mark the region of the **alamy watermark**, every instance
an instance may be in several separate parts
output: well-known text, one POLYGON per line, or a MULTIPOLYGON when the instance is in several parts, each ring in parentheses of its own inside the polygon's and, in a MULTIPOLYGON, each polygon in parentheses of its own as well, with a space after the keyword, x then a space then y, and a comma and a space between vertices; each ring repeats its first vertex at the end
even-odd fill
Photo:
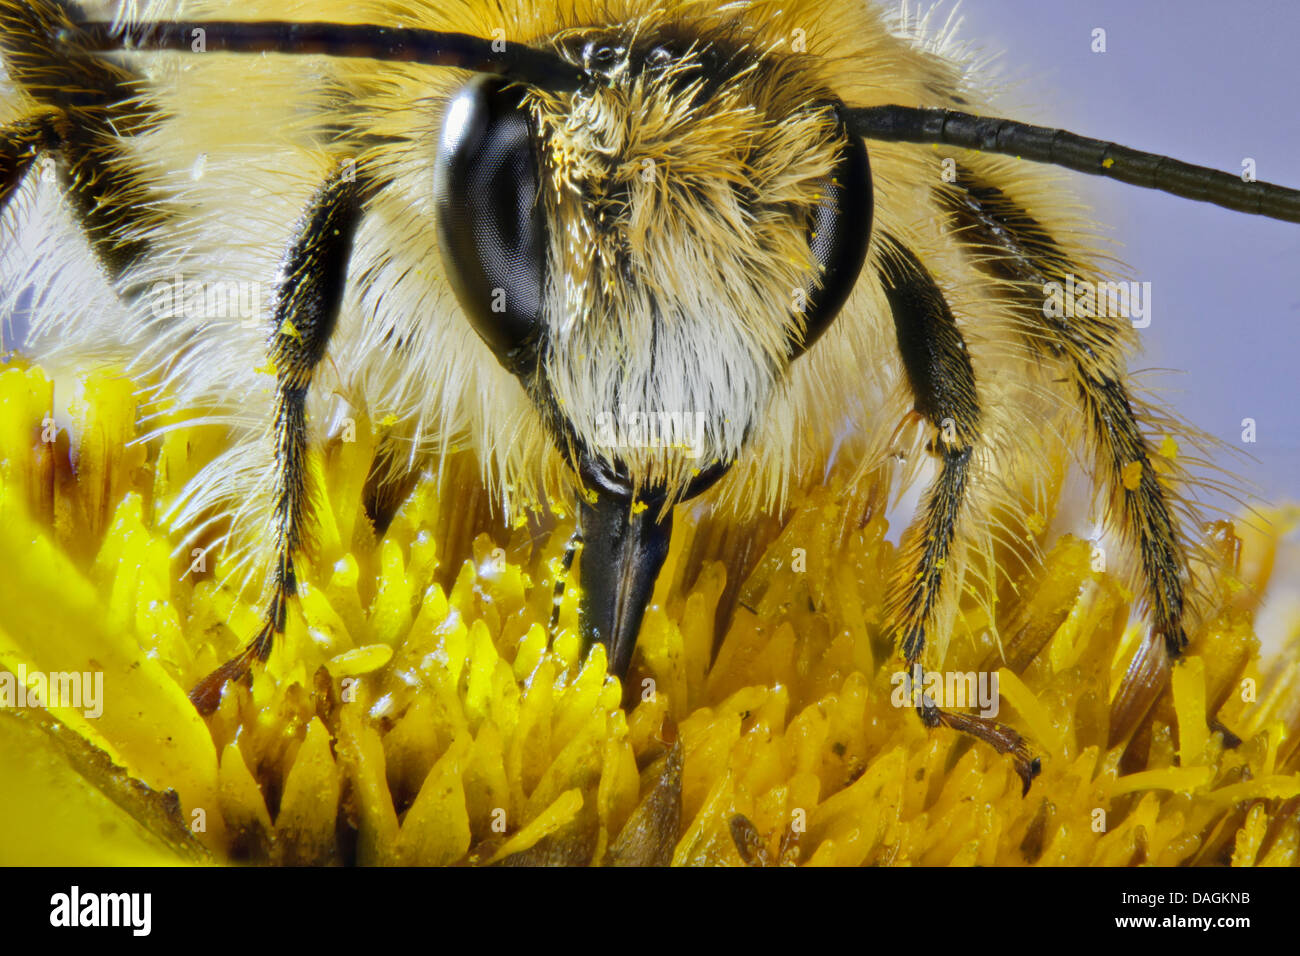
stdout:
POLYGON ((0 708, 23 708, 28 707, 79 709, 87 719, 96 719, 103 714, 104 672, 29 672, 20 663, 16 674, 6 670, 0 670, 0 708))
POLYGON ((938 707, 948 710, 978 707, 980 717, 995 718, 1000 709, 999 678, 996 672, 923 671, 921 665, 915 664, 911 672, 899 671, 891 675, 891 683, 894 687, 890 703, 899 708, 918 706, 921 693, 938 707))
POLYGON ((703 452, 705 417, 704 412, 639 412, 621 404, 618 414, 599 412, 596 417, 596 444, 605 448, 682 448, 689 458, 698 458, 703 452))
POLYGON ((1043 284, 1043 315, 1048 318, 1109 317, 1130 319, 1134 328, 1147 328, 1151 322, 1151 282, 1104 281, 1094 282, 1078 279, 1072 274, 1067 274, 1064 283, 1054 281, 1043 284))
POLYGON ((129 928, 136 937, 151 935, 151 921, 152 897, 150 892, 95 893, 82 891, 78 885, 72 885, 68 893, 56 893, 51 898, 50 926, 61 928, 89 927, 94 928, 114 927, 129 928))
POLYGON ((169 279, 156 282, 149 288, 149 307, 156 318, 178 318, 195 319, 204 322, 236 320, 244 327, 251 327, 259 323, 262 317, 263 290, 260 283, 239 280, 209 281, 193 279, 177 274, 169 279))

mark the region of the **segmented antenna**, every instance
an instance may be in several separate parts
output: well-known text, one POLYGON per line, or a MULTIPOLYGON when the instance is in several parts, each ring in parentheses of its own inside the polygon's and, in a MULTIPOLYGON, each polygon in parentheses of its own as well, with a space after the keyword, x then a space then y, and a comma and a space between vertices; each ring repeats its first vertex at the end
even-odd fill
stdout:
MULTIPOLYGON (((494 50, 495 41, 473 35, 417 29, 315 22, 257 21, 146 22, 119 29, 106 21, 79 23, 78 44, 92 50, 192 50, 200 31, 207 52, 309 54, 413 63, 497 74, 544 90, 560 92, 576 90, 589 80, 588 73, 554 53, 515 42, 494 50)), ((1239 176, 1060 130, 944 109, 889 106, 845 109, 848 129, 867 140, 940 144, 1037 161, 1278 220, 1300 223, 1300 191, 1268 183, 1243 181, 1239 176)))
POLYGON ((245 21, 144 22, 122 28, 108 22, 94 21, 76 25, 86 36, 76 38, 81 47, 96 51, 147 50, 191 51, 201 35, 206 52, 298 54, 358 58, 456 68, 498 75, 549 91, 562 92, 578 89, 587 79, 586 73, 552 52, 513 42, 504 43, 466 34, 415 29, 319 22, 245 21))
POLYGON ((897 142, 942 144, 1036 161, 1109 178, 1234 210, 1290 222, 1300 222, 1300 191, 1262 182, 1247 182, 1232 174, 1078 135, 1065 130, 1029 125, 1006 119, 979 116, 956 111, 891 105, 845 110, 848 128, 865 139, 897 142))

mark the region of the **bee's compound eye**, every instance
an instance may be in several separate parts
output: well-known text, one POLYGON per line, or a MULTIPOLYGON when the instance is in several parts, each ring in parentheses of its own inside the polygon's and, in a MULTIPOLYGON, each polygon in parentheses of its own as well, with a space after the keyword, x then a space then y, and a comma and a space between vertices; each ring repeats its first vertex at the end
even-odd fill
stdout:
POLYGON ((540 329, 546 250, 545 218, 539 195, 539 177, 533 125, 523 104, 524 90, 497 77, 483 75, 471 81, 447 104, 435 164, 436 227, 440 252, 449 284, 474 327, 505 367, 516 370, 526 361, 540 329))
POLYGON ((801 343, 792 343, 792 358, 807 350, 830 325, 852 292, 865 259, 872 224, 873 194, 867 153, 860 138, 847 132, 841 119, 840 126, 845 133, 845 144, 839 164, 825 188, 810 225, 809 240, 813 255, 821 267, 820 286, 808 289, 804 313, 804 335, 801 343))

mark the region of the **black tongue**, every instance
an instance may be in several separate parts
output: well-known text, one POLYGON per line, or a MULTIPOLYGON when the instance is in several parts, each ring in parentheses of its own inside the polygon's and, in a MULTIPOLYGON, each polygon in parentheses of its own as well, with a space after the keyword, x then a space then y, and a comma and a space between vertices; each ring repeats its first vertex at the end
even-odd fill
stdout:
POLYGON ((643 614, 668 551, 672 524, 671 510, 658 520, 662 502, 654 501, 633 506, 631 496, 604 489, 595 490, 595 503, 580 499, 579 518, 583 536, 579 614, 585 652, 598 642, 606 646, 609 672, 622 680, 626 675, 641 626, 643 614))

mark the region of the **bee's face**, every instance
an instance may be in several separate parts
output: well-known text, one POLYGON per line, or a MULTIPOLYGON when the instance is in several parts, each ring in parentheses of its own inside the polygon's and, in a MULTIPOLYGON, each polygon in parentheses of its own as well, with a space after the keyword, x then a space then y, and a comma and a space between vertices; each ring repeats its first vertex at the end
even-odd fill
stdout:
POLYGON ((605 29, 571 31, 555 39, 567 58, 591 70, 598 80, 569 95, 529 93, 490 78, 467 85, 448 107, 439 157, 440 240, 450 279, 469 318, 503 363, 520 378, 563 454, 588 486, 671 502, 695 494, 734 461, 793 360, 838 312, 863 263, 872 205, 865 153, 844 131, 834 98, 800 57, 761 55, 726 40, 605 29))

